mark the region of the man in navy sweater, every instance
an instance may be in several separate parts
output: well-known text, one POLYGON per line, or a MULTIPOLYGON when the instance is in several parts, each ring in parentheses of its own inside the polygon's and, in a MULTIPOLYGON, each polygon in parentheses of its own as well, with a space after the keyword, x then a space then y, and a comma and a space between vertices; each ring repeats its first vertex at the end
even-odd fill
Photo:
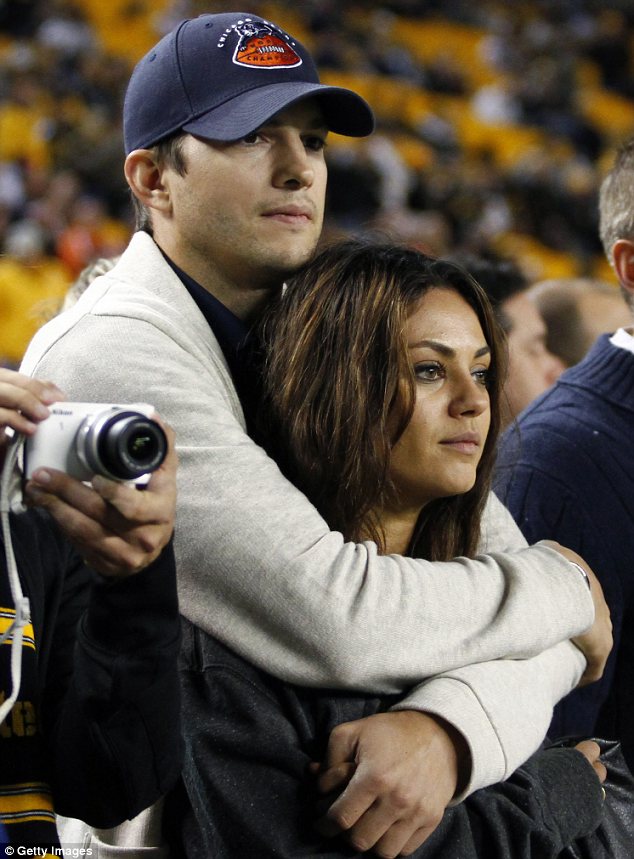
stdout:
MULTIPOLYGON (((634 766, 634 673, 634 460, 631 449, 634 426, 634 325, 600 337, 582 362, 566 371, 553 387, 523 412, 517 423, 506 432, 501 444, 495 488, 502 501, 508 506, 530 543, 548 536, 578 551, 592 566, 600 580, 612 615, 614 647, 601 681, 571 692, 556 708, 550 735, 595 734, 620 739, 630 766, 634 766)), ((605 251, 615 271, 634 321, 634 137, 619 150, 614 166, 602 184, 600 196, 600 231, 605 251)))

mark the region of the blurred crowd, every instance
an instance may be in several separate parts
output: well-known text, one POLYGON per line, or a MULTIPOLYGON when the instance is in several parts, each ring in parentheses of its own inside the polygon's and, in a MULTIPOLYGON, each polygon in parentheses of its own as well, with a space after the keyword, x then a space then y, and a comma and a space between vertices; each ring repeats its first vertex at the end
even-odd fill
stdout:
MULTIPOLYGON (((330 177, 326 236, 377 230, 434 254, 495 254, 514 259, 531 282, 555 278, 593 277, 616 283, 598 243, 597 188, 618 144, 634 132, 634 8, 623 0, 534 0, 511 4, 498 0, 403 0, 350 3, 321 0, 264 2, 249 0, 248 10, 269 17, 300 36, 316 58, 323 80, 355 88, 371 103, 378 117, 378 133, 362 141, 331 137, 328 149, 330 177)), ((153 43, 183 17, 234 9, 235 3, 192 0, 2 0, 0 10, 0 364, 16 366, 34 329, 55 311, 69 285, 94 258, 119 254, 132 231, 132 211, 122 171, 121 104, 131 67, 153 43)))

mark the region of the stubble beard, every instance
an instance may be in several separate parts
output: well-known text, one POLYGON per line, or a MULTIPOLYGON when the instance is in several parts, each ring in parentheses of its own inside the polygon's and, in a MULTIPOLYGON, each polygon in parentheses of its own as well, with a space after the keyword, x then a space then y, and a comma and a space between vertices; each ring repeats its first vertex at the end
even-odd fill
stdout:
POLYGON ((297 248, 294 253, 272 250, 268 253, 263 251, 260 263, 260 279, 263 287, 272 288, 279 287, 288 278, 294 274, 313 258, 320 236, 316 236, 310 244, 304 241, 297 244, 302 246, 297 248))

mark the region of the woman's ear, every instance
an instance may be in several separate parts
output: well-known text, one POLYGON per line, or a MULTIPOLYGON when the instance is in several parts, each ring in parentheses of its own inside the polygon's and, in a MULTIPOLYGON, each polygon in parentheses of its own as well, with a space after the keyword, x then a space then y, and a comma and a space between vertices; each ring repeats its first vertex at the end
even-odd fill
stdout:
POLYGON ((168 211, 170 204, 169 193, 163 181, 163 172, 156 160, 153 151, 145 149, 139 149, 131 152, 126 158, 124 168, 126 179, 132 192, 139 201, 147 207, 162 211, 168 211))
POLYGON ((615 242, 612 250, 614 266, 619 281, 624 290, 630 295, 634 295, 634 241, 627 239, 620 239, 615 242))

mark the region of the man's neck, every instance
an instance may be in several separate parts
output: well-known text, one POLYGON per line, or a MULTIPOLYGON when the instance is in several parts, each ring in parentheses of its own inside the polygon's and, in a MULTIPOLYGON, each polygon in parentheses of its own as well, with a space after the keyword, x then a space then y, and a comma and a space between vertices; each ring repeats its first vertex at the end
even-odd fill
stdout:
POLYGON ((220 270, 208 261, 201 262, 179 253, 178 248, 172 248, 159 240, 155 236, 154 241, 169 260, 196 282, 200 287, 211 294, 238 318, 249 325, 259 316, 270 299, 277 285, 264 283, 260 286, 255 286, 245 277, 239 282, 220 270))
POLYGON ((237 317, 247 324, 251 324, 259 317, 271 298, 272 294, 270 289, 250 290, 243 290, 227 289, 221 290, 203 285, 206 289, 227 307, 237 317))

